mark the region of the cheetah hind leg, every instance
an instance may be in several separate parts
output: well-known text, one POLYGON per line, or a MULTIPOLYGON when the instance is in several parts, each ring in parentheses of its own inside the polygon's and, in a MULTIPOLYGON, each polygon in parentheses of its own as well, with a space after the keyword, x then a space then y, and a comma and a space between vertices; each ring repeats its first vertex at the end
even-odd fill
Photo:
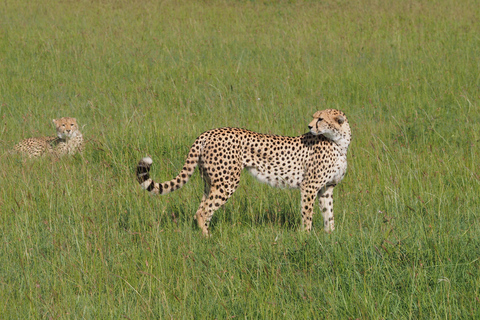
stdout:
POLYGON ((318 196, 319 205, 324 219, 324 228, 326 232, 331 233, 335 228, 334 224, 333 201, 333 192, 334 186, 325 186, 319 191, 318 196))
MULTIPOLYGON (((204 179, 204 192, 198 209, 196 213, 195 218, 197 221, 199 227, 202 231, 204 236, 208 237, 209 236, 210 236, 208 229, 208 223, 206 223, 205 215, 206 211, 206 202, 209 196, 211 188, 210 189, 210 184, 204 179)), ((203 174, 202 172, 202 176, 203 178, 203 174)))
POLYGON ((212 186, 208 195, 204 195, 201 202, 196 214, 196 219, 199 227, 202 231, 204 236, 208 237, 211 235, 209 229, 210 222, 215 212, 227 201, 228 197, 220 192, 223 188, 217 188, 212 186))
POLYGON ((238 172, 234 172, 229 176, 225 177, 222 184, 218 185, 210 185, 207 175, 204 176, 205 188, 204 195, 196 214, 196 218, 198 225, 206 237, 210 236, 209 228, 210 222, 215 212, 224 204, 225 204, 230 197, 234 192, 238 186, 240 175, 240 169, 238 172))
POLYGON ((208 196, 204 194, 202 198, 201 202, 195 216, 195 218, 199 227, 202 231, 204 236, 209 237, 210 235, 209 231, 208 230, 208 223, 206 222, 205 215, 205 211, 206 213, 205 206, 207 197, 208 196))

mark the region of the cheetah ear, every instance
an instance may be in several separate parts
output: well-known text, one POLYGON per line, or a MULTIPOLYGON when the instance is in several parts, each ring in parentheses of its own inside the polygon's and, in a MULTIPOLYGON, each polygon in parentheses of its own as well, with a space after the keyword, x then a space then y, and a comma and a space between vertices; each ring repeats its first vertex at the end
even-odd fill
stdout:
POLYGON ((53 123, 55 124, 56 123, 56 119, 53 119, 53 123))
POLYGON ((336 120, 340 125, 344 123, 345 122, 345 118, 341 115, 340 115, 336 117, 336 120))

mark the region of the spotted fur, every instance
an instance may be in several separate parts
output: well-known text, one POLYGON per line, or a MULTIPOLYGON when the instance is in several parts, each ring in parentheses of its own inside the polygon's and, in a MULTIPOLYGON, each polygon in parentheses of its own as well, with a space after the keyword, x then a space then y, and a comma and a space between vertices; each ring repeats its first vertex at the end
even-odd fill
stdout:
POLYGON ((36 137, 23 140, 13 147, 13 152, 18 153, 31 158, 38 157, 48 154, 56 156, 61 156, 69 154, 74 154, 83 150, 83 136, 79 130, 76 118, 65 117, 52 120, 56 128, 57 137, 36 137))
POLYGON ((160 183, 154 182, 149 175, 152 159, 148 157, 139 161, 137 168, 137 179, 143 188, 154 194, 165 194, 181 188, 189 179, 197 166, 204 181, 204 193, 199 207, 196 213, 196 220, 204 235, 209 236, 209 223, 215 211, 226 202, 238 187, 241 170, 246 169, 259 180, 275 187, 284 187, 299 188, 301 192, 301 210, 304 229, 310 233, 312 226, 313 206, 317 197, 323 214, 325 231, 330 232, 334 230, 333 200, 333 189, 344 177, 347 167, 347 152, 351 137, 350 127, 344 113, 334 109, 315 112, 309 126, 310 132, 297 137, 290 137, 262 134, 239 128, 220 128, 207 131, 197 138, 190 150, 183 169, 173 180, 160 183))

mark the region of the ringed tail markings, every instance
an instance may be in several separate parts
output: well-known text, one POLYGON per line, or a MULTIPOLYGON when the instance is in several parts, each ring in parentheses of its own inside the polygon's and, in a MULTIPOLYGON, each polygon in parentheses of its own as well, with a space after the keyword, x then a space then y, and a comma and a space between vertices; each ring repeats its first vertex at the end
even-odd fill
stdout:
POLYGON ((145 157, 140 160, 137 166, 136 173, 137 180, 142 188, 154 194, 158 194, 163 195, 179 189, 185 185, 193 174, 194 170, 197 166, 200 157, 202 141, 198 138, 190 149, 188 156, 182 169, 178 175, 174 179, 160 183, 155 182, 150 176, 150 170, 153 160, 149 157, 145 157))

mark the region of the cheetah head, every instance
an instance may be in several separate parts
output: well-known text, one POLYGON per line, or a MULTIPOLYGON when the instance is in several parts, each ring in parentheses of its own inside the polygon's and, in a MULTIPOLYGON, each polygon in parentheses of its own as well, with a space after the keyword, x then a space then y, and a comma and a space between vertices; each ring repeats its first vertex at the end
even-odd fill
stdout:
POLYGON ((338 143, 339 142, 344 141, 348 143, 350 142, 351 136, 350 128, 345 114, 341 111, 333 109, 329 109, 321 111, 317 111, 313 116, 314 119, 310 122, 308 126, 312 134, 317 135, 322 135, 331 140, 338 143))
POLYGON ((75 118, 65 117, 58 119, 53 119, 53 123, 54 123, 56 128, 57 136, 62 139, 71 138, 76 136, 78 131, 78 127, 77 122, 75 118))

